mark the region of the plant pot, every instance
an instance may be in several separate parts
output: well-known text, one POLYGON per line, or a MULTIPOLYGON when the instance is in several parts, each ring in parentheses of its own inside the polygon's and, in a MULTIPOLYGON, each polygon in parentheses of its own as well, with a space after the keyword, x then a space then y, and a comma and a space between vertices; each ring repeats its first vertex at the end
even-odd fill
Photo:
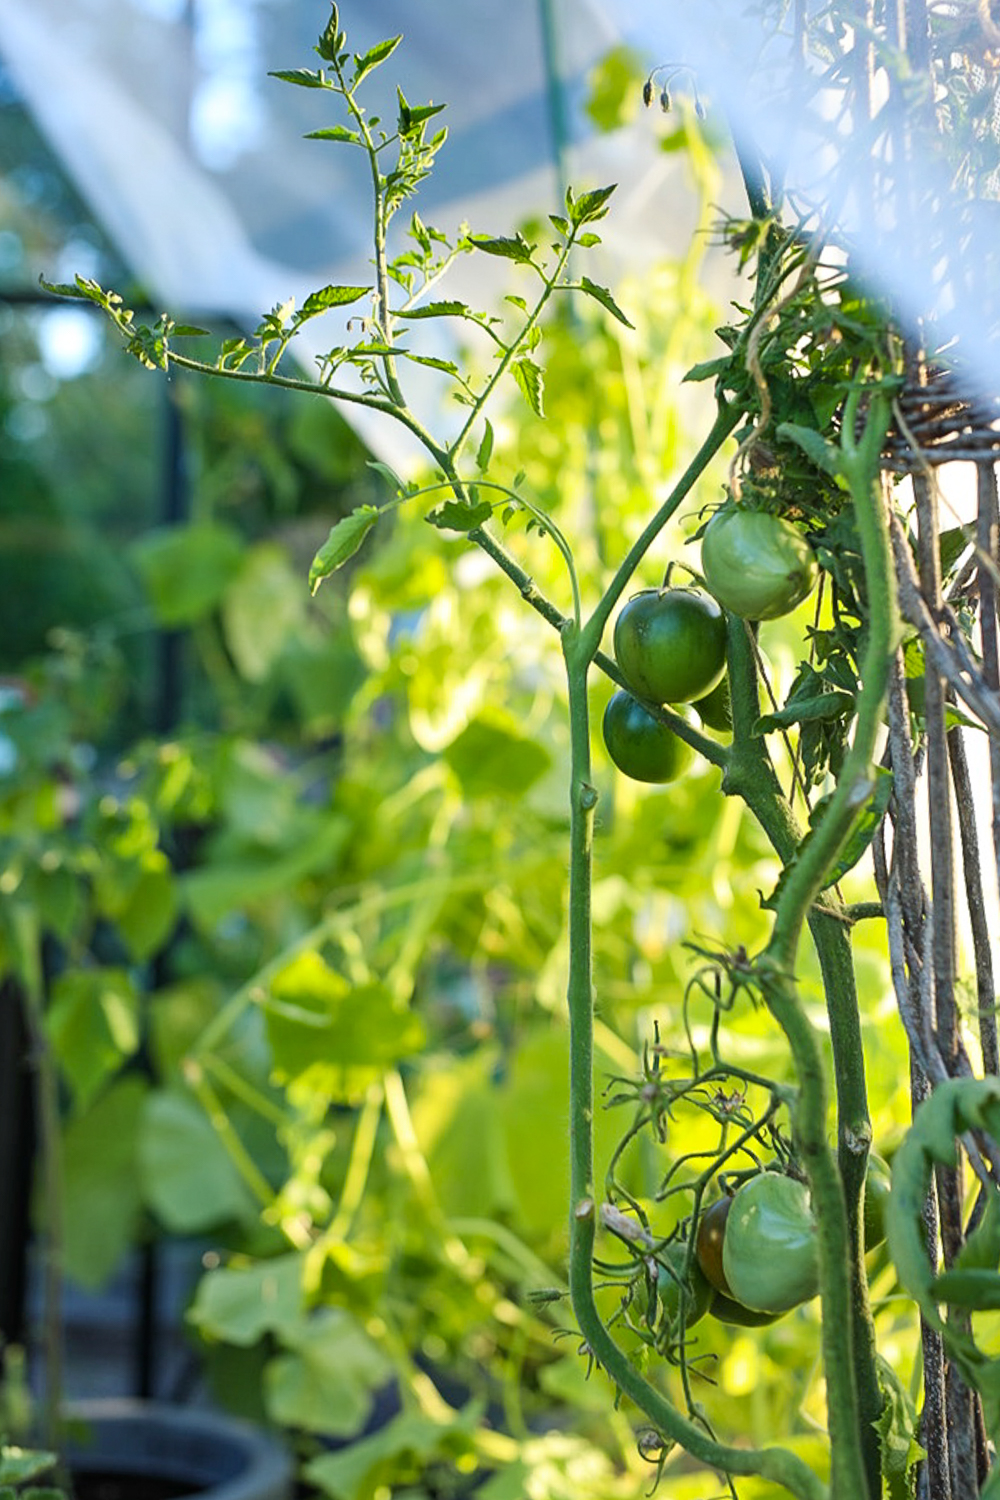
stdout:
POLYGON ((277 1440, 246 1422, 212 1412, 137 1400, 99 1400, 72 1402, 66 1411, 70 1426, 65 1446, 65 1461, 73 1479, 76 1500, 176 1500, 195 1495, 207 1500, 287 1500, 292 1492, 292 1463, 277 1440))

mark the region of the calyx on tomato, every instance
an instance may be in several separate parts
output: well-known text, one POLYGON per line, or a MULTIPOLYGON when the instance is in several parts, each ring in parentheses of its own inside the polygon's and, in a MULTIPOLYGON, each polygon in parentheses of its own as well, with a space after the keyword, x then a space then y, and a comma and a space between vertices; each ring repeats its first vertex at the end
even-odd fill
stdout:
POLYGON ((702 539, 701 562, 706 584, 713 596, 730 612, 748 620, 768 620, 787 614, 809 595, 817 581, 818 570, 814 552, 803 534, 787 520, 770 513, 752 510, 732 503, 719 510, 709 523, 702 539))
POLYGON ((782 1313, 816 1296, 818 1289, 817 1228, 809 1207, 807 1190, 802 1183, 779 1172, 763 1172, 743 1184, 736 1193, 726 1222, 722 1250, 722 1263, 732 1297, 752 1310, 782 1313))
POLYGON ((673 780, 686 768, 692 753, 690 747, 666 725, 653 717, 631 694, 619 690, 610 698, 604 713, 602 727, 606 747, 613 762, 623 773, 633 779, 648 783, 665 783, 673 780))
POLYGON ((700 589, 688 588, 645 589, 628 600, 617 618, 614 631, 614 654, 628 685, 637 696, 656 704, 688 702, 708 694, 719 681, 726 665, 726 630, 724 617, 715 599, 700 589))

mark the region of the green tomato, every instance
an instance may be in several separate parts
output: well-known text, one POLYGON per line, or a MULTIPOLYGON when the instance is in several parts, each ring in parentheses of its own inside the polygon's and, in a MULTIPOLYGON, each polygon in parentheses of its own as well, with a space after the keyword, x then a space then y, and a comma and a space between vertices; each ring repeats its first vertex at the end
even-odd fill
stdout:
MULTIPOLYGON (((671 1327, 677 1322, 680 1310, 681 1290, 687 1247, 683 1241, 674 1241, 660 1253, 660 1263, 657 1269, 658 1298, 662 1316, 671 1327)), ((694 1258, 689 1279, 684 1285, 685 1297, 685 1327, 690 1328, 705 1315, 714 1292, 694 1258)))
POLYGON ((629 686, 637 696, 656 704, 687 702, 704 696, 719 682, 725 668, 726 630, 724 617, 715 600, 701 590, 688 588, 647 589, 633 596, 621 610, 614 628, 614 655, 629 686))
POLYGON ((731 613, 749 620, 768 620, 787 614, 809 595, 818 579, 818 568, 813 550, 803 534, 782 517, 733 505, 722 508, 711 520, 702 539, 701 562, 706 584, 714 597, 731 613))
POLYGON ((863 1216, 865 1251, 873 1249, 885 1239, 884 1217, 891 1186, 891 1170, 887 1162, 875 1153, 870 1153, 868 1158, 863 1216))
POLYGON ((731 732, 733 727, 731 698, 728 677, 724 675, 714 689, 707 695, 694 701, 692 705, 706 726, 720 732, 731 732))
POLYGON ((817 1227, 810 1210, 806 1188, 799 1181, 777 1172, 763 1172, 743 1184, 736 1193, 726 1222, 721 1259, 732 1297, 751 1309, 779 1314, 816 1296, 818 1289, 817 1227))
POLYGON ((752 1309, 716 1290, 708 1307, 710 1315, 721 1322, 732 1325, 748 1327, 765 1326, 776 1321, 780 1314, 752 1309))
POLYGON ((603 736, 610 757, 619 770, 633 779, 648 783, 664 783, 674 780, 687 766, 692 754, 690 747, 665 725, 656 719, 630 694, 618 690, 609 701, 603 717, 603 736))
POLYGON ((710 1205, 699 1217, 696 1239, 696 1255, 698 1263, 707 1280, 715 1290, 729 1297, 731 1290, 723 1264, 723 1247, 727 1221, 732 1206, 733 1198, 723 1197, 710 1205))

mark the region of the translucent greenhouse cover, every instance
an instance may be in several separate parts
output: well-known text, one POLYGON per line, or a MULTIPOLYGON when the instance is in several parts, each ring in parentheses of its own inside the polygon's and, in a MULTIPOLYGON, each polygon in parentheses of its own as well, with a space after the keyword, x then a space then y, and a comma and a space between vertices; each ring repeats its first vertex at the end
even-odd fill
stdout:
MULTIPOLYGON (((560 173, 580 188, 619 183, 598 250, 588 253, 587 275, 609 285, 684 247, 695 221, 682 153, 659 150, 655 119, 640 111, 632 124, 606 135, 596 130, 583 107, 594 67, 612 47, 627 43, 650 65, 684 61, 710 109, 784 162, 786 184, 849 234, 864 266, 892 292, 903 311, 934 312, 954 332, 983 387, 996 389, 997 353, 983 306, 997 253, 996 205, 984 203, 977 218, 956 198, 949 166, 928 153, 921 160, 919 236, 893 194, 884 200, 858 186, 857 124, 838 111, 836 92, 819 89, 791 112, 780 103, 789 39, 770 30, 767 17, 783 8, 722 0, 345 0, 339 10, 351 50, 358 53, 400 32, 405 42, 366 85, 368 109, 394 119, 397 82, 412 103, 446 103, 449 140, 417 203, 423 220, 453 234, 461 223, 490 234, 510 233, 521 220, 559 209, 560 173), (564 140, 552 118, 553 81, 564 140)), ((318 65, 312 49, 330 14, 325 0, 0 0, 0 51, 35 117, 128 264, 161 305, 175 315, 226 314, 241 326, 254 326, 262 311, 330 283, 370 283, 370 184, 360 151, 303 138, 305 132, 339 123, 334 96, 278 82, 267 71, 318 65)), ((510 264, 479 254, 460 258, 440 293, 486 309, 512 287, 510 264)), ((304 328, 298 351, 309 359, 343 339, 344 309, 304 328), (339 315, 342 325, 333 336, 322 325, 339 315)), ((389 423, 363 421, 363 436, 390 461, 406 460, 389 423)), ((439 319, 421 323, 438 341, 428 352, 449 355, 450 326, 439 319)), ((432 375, 417 401, 426 411, 441 395, 432 375)))

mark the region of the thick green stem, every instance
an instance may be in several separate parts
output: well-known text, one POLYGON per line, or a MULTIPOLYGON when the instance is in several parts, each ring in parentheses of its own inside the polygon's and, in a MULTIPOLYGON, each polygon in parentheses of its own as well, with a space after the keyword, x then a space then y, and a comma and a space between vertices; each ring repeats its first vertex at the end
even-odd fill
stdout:
POLYGON ((778 901, 772 938, 761 961, 761 984, 767 1003, 789 1039, 801 1085, 794 1123, 818 1221, 823 1350, 832 1455, 832 1493, 837 1500, 864 1495, 867 1486, 859 1426, 858 1394, 854 1371, 853 1320, 850 1268, 853 1257, 842 1182, 826 1138, 826 1086, 819 1041, 798 1000, 794 969, 800 933, 835 859, 873 788, 873 759, 892 655, 899 637, 894 575, 885 509, 876 485, 879 449, 888 417, 888 406, 877 394, 873 399, 862 442, 853 440, 858 398, 855 392, 847 402, 842 429, 841 464, 850 488, 865 570, 867 596, 871 605, 855 731, 835 791, 823 817, 788 869, 778 901))
POLYGON ((595 652, 614 607, 650 546, 676 511, 695 483, 737 425, 743 413, 737 405, 720 407, 712 428, 696 454, 667 497, 628 552, 586 626, 588 641, 592 640, 595 652))
POLYGON ((561 632, 568 679, 571 738, 571 831, 569 912, 570 968, 568 990, 570 1022, 570 1134, 571 1200, 569 1282, 574 1311, 588 1349, 618 1387, 641 1410, 664 1438, 677 1443, 702 1463, 731 1475, 762 1475, 803 1500, 827 1500, 827 1487, 798 1456, 780 1447, 758 1450, 732 1447, 715 1441, 644 1380, 615 1342, 602 1321, 594 1300, 592 1273, 596 1218, 593 1160, 593 1013, 591 881, 593 831, 597 794, 591 782, 587 676, 594 652, 574 624, 568 622, 561 632))

